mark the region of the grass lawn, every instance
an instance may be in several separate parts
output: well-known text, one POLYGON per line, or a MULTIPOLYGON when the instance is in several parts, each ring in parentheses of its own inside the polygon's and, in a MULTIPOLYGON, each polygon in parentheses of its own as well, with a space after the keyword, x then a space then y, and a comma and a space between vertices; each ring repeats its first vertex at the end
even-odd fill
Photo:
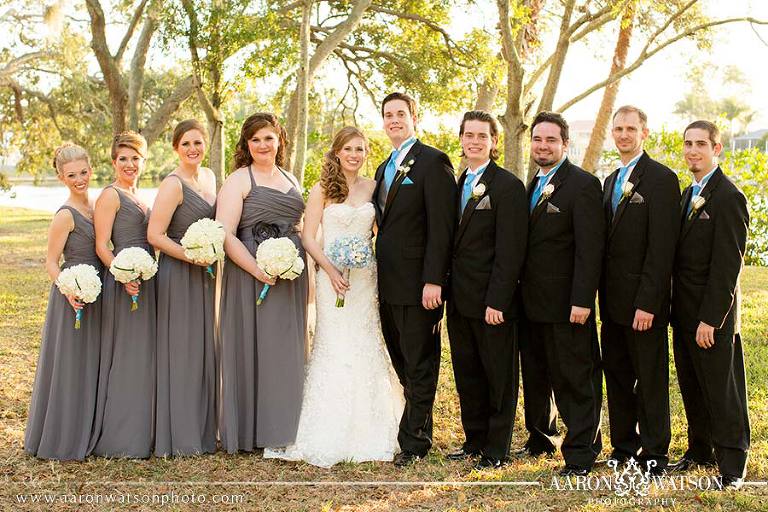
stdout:
MULTIPOLYGON (((0 510, 79 510, 85 508, 147 510, 182 510, 205 507, 217 510, 517 510, 652 510, 664 507, 671 510, 768 510, 768 487, 753 485, 738 493, 652 490, 648 497, 657 504, 633 506, 631 501, 596 503, 598 499, 613 500, 617 496, 612 490, 588 491, 551 489, 552 477, 563 462, 562 458, 516 461, 496 471, 475 472, 469 462, 450 462, 442 455, 458 447, 463 440, 448 348, 445 338, 435 417, 434 448, 427 459, 401 471, 387 463, 341 464, 328 471, 300 463, 264 460, 258 455, 230 455, 220 452, 215 455, 175 459, 115 460, 92 458, 84 462, 49 462, 36 460, 22 452, 24 431, 50 283, 43 268, 49 213, 0 207, 0 429, 0 467, 3 488, 0 494, 0 510), (58 496, 54 505, 19 503, 18 494, 28 498, 46 493, 58 496), (421 482, 501 483, 531 481, 541 483, 534 486, 425 484, 421 482), (418 482, 405 485, 364 484, 299 485, 310 482, 418 482), (85 505, 96 499, 107 500, 109 496, 126 504, 85 505), (163 507, 145 502, 164 498, 176 501, 163 507), (207 505, 187 504, 193 499, 198 502, 204 497, 207 505), (287 482, 264 485, 257 482, 287 482)), ((742 276, 743 302, 743 332, 749 393, 752 439, 747 481, 768 481, 768 268, 749 267, 742 276)), ((674 461, 685 449, 685 419, 673 366, 671 384, 673 438, 670 455, 674 461)), ((521 446, 525 440, 521 403, 518 413, 512 448, 521 446)), ((603 425, 605 456, 610 446, 606 410, 603 425)), ((603 467, 595 470, 594 475, 610 477, 613 471, 603 467)), ((715 475, 703 470, 693 475, 715 475)))

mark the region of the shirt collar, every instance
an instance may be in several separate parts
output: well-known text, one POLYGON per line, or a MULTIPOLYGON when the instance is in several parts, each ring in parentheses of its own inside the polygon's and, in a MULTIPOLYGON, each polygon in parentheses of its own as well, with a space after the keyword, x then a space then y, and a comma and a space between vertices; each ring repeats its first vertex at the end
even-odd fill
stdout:
POLYGON ((559 168, 564 162, 567 157, 568 156, 564 156, 555 166, 546 173, 541 169, 539 169, 539 171, 537 175, 537 177, 545 177, 549 180, 553 175, 559 168))
POLYGON ((490 159, 489 159, 481 165, 474 171, 470 168, 472 167, 467 167, 466 171, 468 175, 475 175, 480 174, 485 171, 490 162, 490 159))
POLYGON ((401 152, 405 149, 412 145, 416 141, 416 137, 415 136, 411 136, 411 137, 407 139, 401 144, 399 148, 393 148, 399 152, 401 152))
POLYGON ((702 188, 706 185, 709 180, 716 170, 717 170, 718 166, 719 165, 715 164, 712 170, 699 181, 697 182, 694 177, 692 184, 692 186, 694 185, 698 185, 702 188))
MULTIPOLYGON (((643 154, 643 150, 641 150, 641 151, 632 157, 628 162, 627 166, 628 168, 632 168, 637 165, 637 164, 639 160, 642 156, 643 154)), ((622 167, 624 166, 622 163, 622 167)))

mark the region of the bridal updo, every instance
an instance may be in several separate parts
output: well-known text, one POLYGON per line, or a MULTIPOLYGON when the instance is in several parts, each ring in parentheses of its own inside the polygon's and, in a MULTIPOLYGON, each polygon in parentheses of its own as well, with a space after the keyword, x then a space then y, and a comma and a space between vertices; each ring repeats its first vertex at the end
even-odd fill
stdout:
POLYGON ((91 168, 90 158, 86 150, 80 146, 70 142, 65 142, 54 150, 53 166, 59 174, 61 172, 64 165, 74 161, 84 161, 91 168))
POLYGON ((348 126, 343 128, 335 135, 330 149, 324 154, 322 164, 320 180, 321 187, 326 201, 333 203, 341 203, 345 201, 349 193, 348 186, 344 175, 342 171, 340 162, 337 154, 349 140, 358 137, 362 138, 365 144, 367 154, 368 150, 368 140, 361 130, 355 127, 348 126))

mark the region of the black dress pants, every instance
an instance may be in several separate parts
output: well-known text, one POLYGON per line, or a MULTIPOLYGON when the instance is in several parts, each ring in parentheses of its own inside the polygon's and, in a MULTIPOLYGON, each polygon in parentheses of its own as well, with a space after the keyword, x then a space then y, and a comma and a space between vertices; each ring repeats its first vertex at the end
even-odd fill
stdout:
POLYGON ((620 460, 632 457, 643 462, 654 461, 660 470, 668 465, 668 449, 671 439, 669 393, 669 371, 668 338, 666 325, 652 328, 646 331, 636 331, 630 326, 619 325, 607 319, 602 322, 601 334, 602 352, 608 402, 611 440, 613 448, 612 456, 620 460))
POLYGON ((461 408, 461 419, 466 438, 463 448, 467 452, 482 453, 487 456, 502 460, 508 458, 518 396, 517 339, 517 322, 512 320, 496 326, 487 324, 484 320, 464 316, 454 310, 448 314, 447 322, 454 375, 461 408))
POLYGON ((402 450, 422 457, 426 455, 432 444, 433 416, 433 406, 437 387, 440 358, 440 322, 443 309, 427 310, 420 305, 392 305, 381 301, 380 312, 383 336, 394 368, 404 389, 405 397, 405 407, 399 428, 398 441, 402 450))
POLYGON ((705 350, 695 343, 695 332, 674 328, 673 333, 674 358, 688 425, 688 449, 685 455, 698 462, 712 461, 713 454, 722 475, 744 478, 750 443, 750 429, 747 404, 744 359, 740 335, 726 336, 715 334, 715 345, 705 350))

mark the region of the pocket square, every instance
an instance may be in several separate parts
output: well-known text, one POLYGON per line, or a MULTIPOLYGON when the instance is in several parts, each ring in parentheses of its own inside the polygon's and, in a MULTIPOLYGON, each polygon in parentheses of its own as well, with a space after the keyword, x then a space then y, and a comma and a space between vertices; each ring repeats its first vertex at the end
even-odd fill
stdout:
POLYGON ((707 210, 703 210, 699 216, 698 218, 701 220, 710 220, 710 217, 706 211, 707 210))
POLYGON ((406 176, 404 180, 401 183, 401 185, 413 185, 414 183, 410 178, 406 176))
POLYGON ((477 210, 489 210, 491 209, 491 205, 490 196, 484 196, 479 202, 475 208, 477 210))
POLYGON ((629 204, 644 204, 645 202, 644 197, 636 191, 631 197, 629 202, 631 203, 629 204))
POLYGON ((546 212, 548 213, 557 214, 555 213, 560 213, 560 209, 556 206, 551 203, 547 203, 547 207, 546 212))

